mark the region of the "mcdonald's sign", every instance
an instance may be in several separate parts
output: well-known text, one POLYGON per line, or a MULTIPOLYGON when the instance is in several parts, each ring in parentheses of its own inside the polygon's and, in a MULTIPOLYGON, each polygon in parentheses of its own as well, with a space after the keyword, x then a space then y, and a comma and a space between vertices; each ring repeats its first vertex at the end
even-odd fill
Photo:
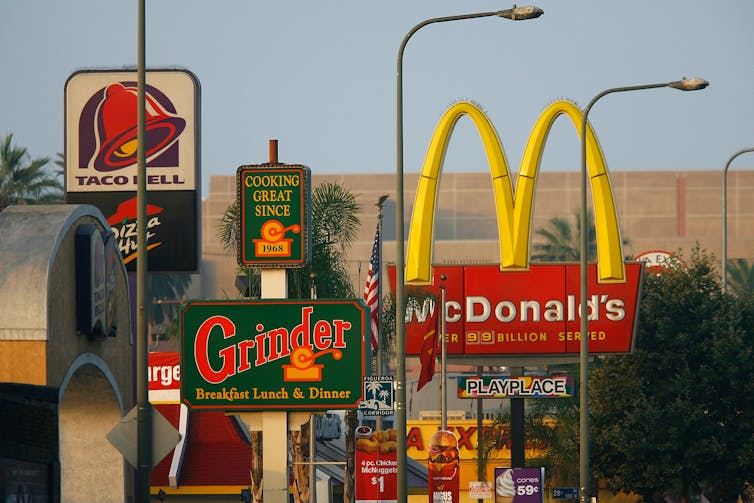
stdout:
MULTIPOLYGON (((579 264, 530 264, 531 229, 534 195, 543 149, 553 123, 561 114, 570 118, 581 138, 582 111, 570 102, 557 101, 546 108, 535 123, 523 155, 514 193, 509 169, 501 143, 493 125, 484 112, 472 103, 460 102, 450 107, 440 120, 431 139, 418 184, 409 233, 405 281, 408 286, 426 285, 430 292, 439 292, 439 283, 433 275, 432 258, 435 205, 446 148, 456 123, 464 115, 470 118, 479 132, 488 159, 495 202, 500 249, 500 266, 450 266, 434 267, 435 276, 446 274, 446 348, 449 354, 546 354, 579 353, 579 264)), ((587 336, 591 353, 631 352, 638 311, 639 289, 643 272, 642 263, 625 263, 614 197, 603 153, 591 126, 587 125, 586 140, 586 157, 593 197, 598 257, 598 264, 588 266, 590 332, 587 336)), ((433 306, 409 306, 406 311, 407 355, 419 354, 423 335, 412 330, 433 306)), ((389 273, 395 285, 395 272, 393 268, 389 273)))
MULTIPOLYGON (((579 289, 580 277, 578 264, 549 263, 531 265, 528 270, 501 271, 498 265, 436 265, 433 269, 433 284, 407 287, 408 304, 405 312, 406 355, 416 356, 421 353, 425 322, 441 309, 439 305, 441 282, 446 294, 445 315, 446 350, 448 355, 545 355, 578 354, 580 345, 579 289), (429 297, 437 301, 415 303, 412 299, 429 297), (422 289, 422 295, 415 295, 416 289, 422 289), (444 282, 439 281, 443 274, 446 278, 444 282)), ((589 290, 589 351, 593 354, 630 353, 633 349, 643 263, 630 261, 626 266, 627 281, 623 283, 597 283, 597 267, 593 263, 588 266, 589 290)), ((389 269, 391 284, 395 284, 395 267, 389 269)))

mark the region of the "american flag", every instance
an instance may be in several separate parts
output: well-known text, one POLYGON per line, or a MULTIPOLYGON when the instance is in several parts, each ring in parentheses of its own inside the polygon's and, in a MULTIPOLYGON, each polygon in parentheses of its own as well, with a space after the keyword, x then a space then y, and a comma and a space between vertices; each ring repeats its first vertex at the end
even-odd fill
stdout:
POLYGON ((371 344, 373 350, 377 350, 379 343, 379 331, 380 277, 381 266, 380 249, 380 225, 378 223, 367 275, 364 296, 364 300, 370 311, 371 328, 370 333, 371 344))

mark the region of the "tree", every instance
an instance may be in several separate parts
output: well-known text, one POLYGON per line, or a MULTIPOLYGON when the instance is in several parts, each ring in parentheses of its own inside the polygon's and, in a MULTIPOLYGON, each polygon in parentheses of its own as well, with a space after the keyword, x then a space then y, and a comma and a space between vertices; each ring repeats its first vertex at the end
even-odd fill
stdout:
MULTIPOLYGON (((538 229, 534 233, 543 239, 533 244, 532 259, 544 262, 575 262, 580 260, 580 252, 581 248, 580 237, 581 222, 579 210, 573 214, 575 223, 573 230, 567 219, 559 217, 552 218, 546 227, 538 229)), ((593 261, 597 259, 597 245, 594 221, 591 211, 587 211, 587 261, 593 261)), ((630 242, 626 239, 622 239, 622 243, 625 247, 630 242)))
POLYGON ((169 338, 177 335, 179 330, 178 315, 179 308, 191 283, 192 279, 190 274, 170 273, 149 273, 147 294, 149 299, 150 313, 149 318, 152 324, 152 330, 158 330, 157 336, 169 338))
MULTIPOLYGON (((355 296, 345 261, 345 254, 355 238, 360 221, 357 216, 359 208, 355 196, 339 183, 325 182, 316 186, 312 192, 312 211, 311 262, 307 267, 288 270, 288 278, 289 298, 306 298, 310 296, 312 276, 314 274, 318 296, 329 298, 349 298, 355 296)), ((218 236, 225 250, 235 252, 239 244, 240 217, 238 200, 227 208, 220 220, 218 236)), ((252 268, 242 267, 238 271, 249 278, 250 290, 247 297, 259 297, 259 271, 252 268)))
POLYGON ((62 183, 52 174, 47 170, 50 159, 46 157, 31 159, 26 148, 13 145, 13 134, 7 134, 0 144, 0 211, 10 205, 33 204, 46 204, 62 202, 62 183))
POLYGON ((666 494, 686 500, 703 492, 710 501, 734 501, 754 475, 754 374, 753 343, 754 303, 750 296, 742 297, 723 295, 712 257, 695 248, 687 260, 679 254, 666 271, 646 277, 640 308, 636 350, 631 354, 602 357, 593 367, 590 377, 590 405, 592 441, 592 464, 595 474, 612 490, 636 493, 645 501, 662 501, 666 494))
POLYGON ((740 296, 751 295, 754 291, 754 267, 746 259, 737 259, 735 260, 729 260, 727 269, 728 279, 728 285, 732 293, 740 296))
MULTIPOLYGON (((579 400, 576 396, 551 400, 530 400, 527 404, 527 425, 525 429, 527 437, 541 444, 544 455, 540 463, 546 466, 549 482, 555 486, 576 486, 579 479, 579 465, 574 460, 578 459, 579 447, 579 400), (529 427, 531 420, 535 422, 529 427)), ((578 366, 575 364, 557 365, 557 370, 575 376, 574 389, 578 390, 578 366)), ((555 368, 548 368, 552 372, 555 368)))
MULTIPOLYGON (((532 258, 545 262, 569 262, 580 261, 580 233, 581 225, 580 212, 574 212, 575 231, 566 218, 556 217, 551 219, 546 227, 535 230, 535 234, 544 240, 533 244, 532 258)), ((591 212, 587 212, 587 259, 593 261, 596 257, 596 238, 594 222, 591 212)))

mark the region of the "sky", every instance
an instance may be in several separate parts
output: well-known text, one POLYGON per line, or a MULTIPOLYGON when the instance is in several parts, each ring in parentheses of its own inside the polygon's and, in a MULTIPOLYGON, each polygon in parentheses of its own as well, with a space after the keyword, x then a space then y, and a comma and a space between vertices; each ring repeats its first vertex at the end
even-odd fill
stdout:
MULTIPOLYGON (((419 172, 434 128, 445 111, 457 101, 469 100, 481 106, 496 128, 512 170, 516 172, 530 132, 541 112, 555 100, 568 99, 583 108, 601 91, 616 87, 659 83, 694 77, 709 80, 709 88, 692 93, 661 89, 611 94, 599 100, 589 114, 610 170, 721 170, 736 151, 754 146, 754 3, 750 0, 666 0, 660 1, 536 0, 544 15, 537 19, 517 22, 493 17, 432 24, 422 28, 409 39, 403 58, 404 165, 406 173, 419 172)), ((201 191, 205 198, 211 175, 235 175, 238 166, 269 162, 269 140, 278 139, 279 162, 308 165, 313 174, 395 173, 397 58, 401 42, 414 25, 431 18, 507 9, 513 5, 487 0, 346 0, 219 0, 152 0, 146 6, 146 69, 183 69, 194 73, 200 84, 201 191)), ((64 151, 64 92, 66 80, 77 70, 135 69, 138 61, 138 2, 134 0, 0 0, 0 51, 4 68, 0 86, 0 135, 14 134, 14 144, 27 148, 32 158, 55 156, 64 151)), ((488 169, 481 142, 469 118, 459 121, 445 156, 444 172, 480 172, 488 169)), ((541 164, 541 171, 577 171, 580 167, 578 137, 571 122, 562 117, 552 127, 541 164)), ((754 156, 742 156, 732 167, 738 169, 754 168, 754 156)))

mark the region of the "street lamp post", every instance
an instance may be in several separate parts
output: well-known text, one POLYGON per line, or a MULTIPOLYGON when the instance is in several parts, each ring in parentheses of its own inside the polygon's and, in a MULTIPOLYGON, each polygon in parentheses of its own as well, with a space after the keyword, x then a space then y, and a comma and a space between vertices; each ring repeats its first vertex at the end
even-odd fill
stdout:
POLYGON ((737 157, 745 153, 754 152, 754 148, 746 148, 734 153, 728 160, 724 168, 723 173, 722 198, 723 198, 722 233, 722 289, 723 293, 727 293, 727 176, 728 170, 733 160, 737 157))
POLYGON ((148 501, 150 493, 150 475, 153 461, 151 457, 152 445, 152 414, 148 396, 148 343, 147 339, 148 315, 146 306, 148 263, 146 237, 147 239, 146 220, 147 196, 146 171, 146 78, 145 60, 146 32, 145 23, 146 11, 145 0, 139 0, 138 9, 137 104, 137 266, 136 281, 137 285, 136 316, 136 358, 137 362, 136 377, 137 421, 137 460, 135 501, 148 501))
POLYGON ((396 352, 396 394, 397 466, 397 499, 399 503, 405 503, 407 499, 406 466, 406 414, 405 333, 404 329, 405 317, 404 289, 405 273, 404 228, 404 185, 403 146, 403 85, 402 78, 403 56, 408 41, 419 29, 431 24, 444 22, 495 16, 512 20, 523 20, 536 18, 542 15, 543 11, 536 7, 515 7, 500 11, 441 17, 428 19, 417 24, 405 35, 399 47, 397 60, 396 129, 396 299, 396 332, 395 336, 396 352))
POLYGON ((701 79, 684 79, 678 81, 644 85, 612 88, 605 90, 596 95, 588 104, 583 113, 581 128, 581 188, 580 241, 580 350, 579 357, 580 379, 579 397, 580 405, 580 446, 579 450, 580 496, 581 503, 587 503, 590 497, 589 430, 588 405, 588 341, 587 268, 587 179, 586 146, 588 137, 594 142, 593 134, 588 136, 588 115, 591 109, 597 101, 608 94, 666 87, 687 91, 703 89, 708 86, 708 81, 701 79))

